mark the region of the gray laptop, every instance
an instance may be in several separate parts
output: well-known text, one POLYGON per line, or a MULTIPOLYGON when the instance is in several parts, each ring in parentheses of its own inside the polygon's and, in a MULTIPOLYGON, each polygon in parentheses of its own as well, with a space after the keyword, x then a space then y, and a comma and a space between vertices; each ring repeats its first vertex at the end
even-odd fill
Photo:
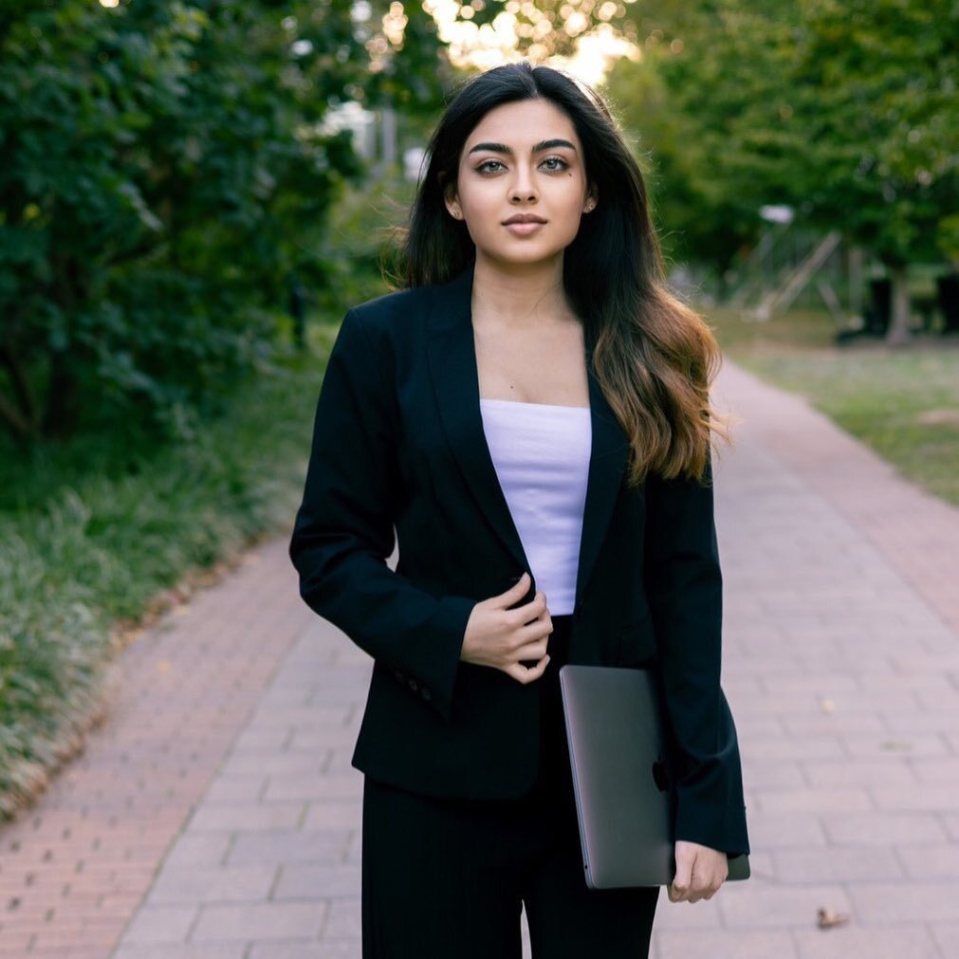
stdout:
MULTIPOLYGON (((657 689, 649 673, 644 670, 566 664, 559 673, 586 882, 592 888, 669 885, 674 874, 672 806, 664 757, 665 744, 657 689)), ((729 859, 729 880, 746 879, 750 875, 747 855, 729 859)))

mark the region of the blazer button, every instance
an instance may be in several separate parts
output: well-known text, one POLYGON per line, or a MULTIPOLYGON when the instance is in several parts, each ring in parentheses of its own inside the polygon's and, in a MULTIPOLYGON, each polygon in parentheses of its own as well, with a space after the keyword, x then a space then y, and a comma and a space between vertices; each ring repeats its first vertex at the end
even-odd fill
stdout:
POLYGON ((421 687, 420 694, 424 701, 429 701, 432 699, 432 695, 429 689, 425 687, 421 687))
POLYGON ((394 671, 394 675, 398 682, 403 683, 406 681, 406 677, 401 670, 397 669, 394 671))
POLYGON ((419 690, 419 686, 416 680, 411 677, 408 681, 408 686, 413 692, 417 692, 419 690))

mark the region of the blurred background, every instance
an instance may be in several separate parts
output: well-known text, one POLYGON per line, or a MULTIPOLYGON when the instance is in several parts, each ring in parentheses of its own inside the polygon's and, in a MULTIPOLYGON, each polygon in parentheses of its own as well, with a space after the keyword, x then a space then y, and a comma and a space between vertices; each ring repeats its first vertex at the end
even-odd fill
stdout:
POLYGON ((707 315, 729 357, 811 401, 933 493, 959 504, 959 13, 953 0, 548 0, 384 2, 377 0, 0 0, 0 818, 11 816, 43 788, 51 771, 76 752, 97 714, 101 666, 163 612, 227 569, 243 547, 288 525, 299 493, 322 362, 346 307, 385 291, 392 228, 403 224, 432 125, 451 90, 467 74, 519 57, 568 69, 605 91, 647 177, 672 285, 707 315))

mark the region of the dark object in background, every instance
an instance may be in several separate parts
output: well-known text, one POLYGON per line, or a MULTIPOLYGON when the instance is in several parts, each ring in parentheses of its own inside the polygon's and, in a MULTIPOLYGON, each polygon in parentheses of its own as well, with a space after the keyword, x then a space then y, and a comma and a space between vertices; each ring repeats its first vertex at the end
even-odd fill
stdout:
POLYGON ((867 334, 882 337, 887 334, 891 320, 892 302, 892 281, 887 278, 877 278, 869 281, 870 301, 865 313, 865 327, 863 332, 867 334))
POLYGON ((306 293, 305 289, 297 277, 293 275, 290 281, 290 292, 288 309, 293 321, 293 334, 295 346, 299 349, 305 348, 305 305, 306 293))
POLYGON ((942 333, 959 333, 959 271, 937 277, 937 290, 938 306, 943 318, 942 333))

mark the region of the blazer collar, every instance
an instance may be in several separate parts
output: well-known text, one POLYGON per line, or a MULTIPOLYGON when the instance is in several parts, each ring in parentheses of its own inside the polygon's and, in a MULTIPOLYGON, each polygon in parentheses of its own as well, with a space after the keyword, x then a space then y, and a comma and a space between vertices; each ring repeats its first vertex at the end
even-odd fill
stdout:
MULTIPOLYGON (((472 265, 448 283, 434 288, 434 297, 428 320, 428 359, 436 400, 445 434, 459 468, 491 532, 500 539, 520 569, 529 570, 529 564, 496 473, 485 437, 479 402, 479 384, 471 317, 472 265)), ((605 398, 592 369, 592 351, 588 344, 586 349, 592 438, 576 591, 578 604, 602 544, 623 476, 627 455, 627 440, 605 398)))

